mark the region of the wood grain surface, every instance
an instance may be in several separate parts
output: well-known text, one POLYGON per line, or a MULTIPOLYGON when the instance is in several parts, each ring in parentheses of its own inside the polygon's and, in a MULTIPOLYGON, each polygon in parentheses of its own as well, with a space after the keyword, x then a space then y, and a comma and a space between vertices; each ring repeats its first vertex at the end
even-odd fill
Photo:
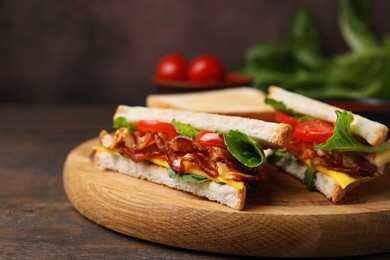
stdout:
POLYGON ((295 257, 339 256, 363 255, 390 251, 390 182, 390 176, 386 175, 369 183, 362 185, 348 194, 346 200, 342 203, 334 205, 317 192, 310 192, 300 182, 270 166, 266 166, 270 179, 267 183, 261 183, 258 188, 249 192, 244 211, 237 211, 216 203, 173 189, 110 171, 100 171, 94 168, 91 162, 92 147, 97 144, 97 139, 92 139, 81 144, 69 153, 64 166, 64 185, 67 196, 75 208, 84 216, 100 225, 127 235, 145 240, 176 247, 211 252, 237 255, 295 257))

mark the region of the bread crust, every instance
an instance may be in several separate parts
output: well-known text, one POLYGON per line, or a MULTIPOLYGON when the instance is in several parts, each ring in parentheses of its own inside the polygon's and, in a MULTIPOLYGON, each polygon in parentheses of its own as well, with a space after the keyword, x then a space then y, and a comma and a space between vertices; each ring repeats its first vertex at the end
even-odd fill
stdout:
POLYGON ((196 129, 202 130, 217 131, 222 133, 226 133, 231 130, 238 130, 246 134, 261 144, 265 148, 270 148, 277 149, 284 148, 287 142, 287 139, 292 130, 291 126, 287 124, 281 124, 248 118, 233 116, 229 116, 192 111, 162 108, 130 107, 130 106, 119 105, 114 116, 114 120, 119 117, 125 117, 131 124, 135 124, 140 120, 158 120, 162 122, 170 122, 174 119, 179 122, 186 124, 190 124, 196 129))
MULTIPOLYGON (((334 123, 337 118, 335 111, 338 110, 343 111, 343 109, 321 102, 299 94, 291 92, 275 86, 269 86, 269 97, 282 102, 287 106, 302 114, 318 118, 330 122, 334 123)), ((371 145, 376 146, 386 140, 389 131, 387 127, 380 123, 363 117, 359 115, 353 114, 354 120, 351 125, 351 130, 354 134, 363 138, 371 145)))
POLYGON ((236 189, 231 186, 218 184, 211 181, 198 184, 183 182, 178 176, 174 179, 169 177, 166 168, 153 164, 142 162, 137 163, 126 157, 117 155, 108 151, 96 151, 92 161, 99 170, 113 170, 130 176, 166 186, 193 194, 197 196, 206 198, 212 201, 215 201, 237 210, 241 210, 244 208, 246 196, 246 187, 240 190, 236 189))

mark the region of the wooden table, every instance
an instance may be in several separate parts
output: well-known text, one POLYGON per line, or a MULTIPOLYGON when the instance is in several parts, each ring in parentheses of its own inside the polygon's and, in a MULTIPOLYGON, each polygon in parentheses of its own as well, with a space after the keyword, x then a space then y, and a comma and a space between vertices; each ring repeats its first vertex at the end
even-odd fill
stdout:
MULTIPOLYGON (((72 207, 65 194, 62 179, 63 167, 66 156, 74 147, 88 139, 95 138, 102 128, 110 128, 112 115, 115 107, 57 106, 53 107, 31 106, 24 106, 20 107, 5 105, 0 107, 0 213, 0 259, 93 259, 97 258, 128 259, 233 259, 241 257, 192 251, 160 245, 119 234, 95 224, 82 216, 72 207)), ((386 259, 390 258, 390 253, 360 257, 352 259, 386 259)))

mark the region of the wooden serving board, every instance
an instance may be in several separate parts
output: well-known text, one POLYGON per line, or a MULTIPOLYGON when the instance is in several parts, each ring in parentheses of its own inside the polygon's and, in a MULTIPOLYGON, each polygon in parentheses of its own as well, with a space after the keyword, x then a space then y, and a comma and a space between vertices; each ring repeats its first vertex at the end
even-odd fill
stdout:
POLYGON ((75 208, 83 215, 98 224, 124 234, 146 240, 176 247, 227 254, 259 256, 297 257, 340 256, 360 255, 390 251, 390 178, 389 174, 365 184, 350 192, 344 202, 334 205, 317 192, 310 192, 300 182, 270 166, 265 166, 270 178, 267 183, 261 183, 258 188, 249 192, 244 211, 237 211, 216 203, 180 191, 111 171, 103 172, 95 169, 91 161, 92 147, 97 144, 97 139, 84 142, 69 153, 64 168, 64 184, 67 196, 75 208))

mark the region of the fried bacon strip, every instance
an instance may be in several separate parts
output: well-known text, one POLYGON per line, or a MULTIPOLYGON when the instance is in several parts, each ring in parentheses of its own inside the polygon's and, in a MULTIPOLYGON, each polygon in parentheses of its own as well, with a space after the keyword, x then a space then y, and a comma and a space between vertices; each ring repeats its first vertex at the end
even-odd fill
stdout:
POLYGON ((230 153, 226 148, 202 145, 191 138, 186 136, 171 136, 166 134, 154 132, 148 132, 144 133, 139 131, 131 132, 126 128, 119 128, 113 136, 105 131, 101 132, 100 137, 101 143, 104 147, 115 150, 137 162, 144 160, 159 158, 160 159, 165 159, 170 167, 177 172, 184 173, 188 172, 190 168, 197 168, 209 175, 211 178, 221 177, 226 180, 250 183, 256 183, 260 178, 264 178, 264 174, 260 167, 252 168, 243 165, 234 157, 230 153))

